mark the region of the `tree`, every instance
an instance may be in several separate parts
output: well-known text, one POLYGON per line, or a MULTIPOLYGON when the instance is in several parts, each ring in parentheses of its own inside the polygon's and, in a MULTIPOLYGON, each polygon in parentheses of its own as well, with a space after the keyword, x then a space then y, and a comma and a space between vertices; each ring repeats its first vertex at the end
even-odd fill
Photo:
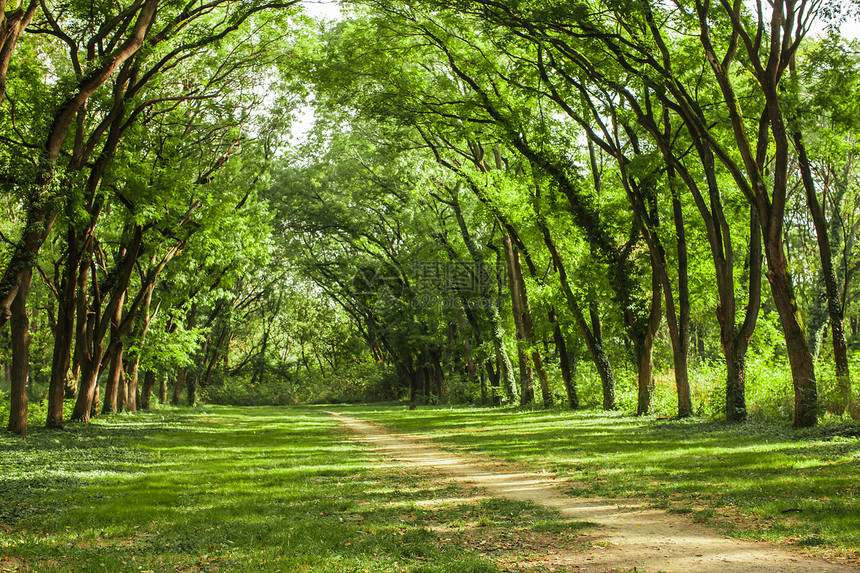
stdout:
MULTIPOLYGON (((63 285, 66 302, 72 290, 81 261, 89 255, 82 248, 93 243, 79 238, 91 234, 103 203, 98 194, 101 180, 116 151, 124 133, 157 104, 185 99, 171 94, 157 101, 147 100, 144 91, 180 63, 205 52, 207 47, 224 39, 265 8, 286 8, 296 3, 256 3, 237 7, 232 0, 218 1, 214 5, 181 7, 161 6, 158 0, 153 0, 105 9, 80 11, 75 6, 42 6, 40 17, 27 29, 50 38, 52 48, 65 47, 69 60, 51 59, 52 69, 41 78, 41 89, 52 103, 32 112, 31 125, 22 126, 24 117, 17 117, 18 128, 7 141, 32 155, 27 169, 9 159, 6 179, 21 193, 28 216, 0 283, 0 326, 11 316, 12 303, 19 295, 23 304, 14 307, 24 311, 33 262, 44 240, 48 237, 64 200, 74 221, 81 205, 90 212, 89 225, 80 230, 70 225, 72 251, 63 285), (82 194, 76 187, 76 181, 85 181, 82 194), (74 142, 67 137, 74 123, 74 142), (91 26, 77 27, 80 21, 91 22, 91 26), (93 97, 98 105, 86 107, 93 97), (50 126, 42 135, 41 123, 50 126), (159 14, 157 26, 153 24, 157 10, 159 14), (192 25, 207 20, 208 26, 192 25), (55 83, 56 76, 66 79, 55 83)), ((10 113, 17 113, 13 103, 32 74, 9 80, 6 99, 10 113)), ((69 309, 64 309, 60 348, 66 347, 70 338, 69 309)), ((24 323, 20 317, 15 322, 15 334, 20 340, 24 323)), ((57 372, 61 374, 66 357, 56 356, 57 372)), ((213 68, 222 75, 234 69, 229 66, 213 68)), ((19 343, 15 345, 22 353, 27 346, 19 343)), ((58 48, 50 52, 52 56, 62 53, 58 48)), ((51 424, 60 424, 52 415, 51 424)), ((18 380, 17 387, 27 382, 18 380)))
POLYGON ((575 64, 594 69, 594 60, 610 61, 641 80, 685 127, 705 155, 713 154, 731 176, 754 210, 763 236, 763 251, 768 263, 768 277, 785 336, 795 389, 795 426, 809 426, 816 422, 817 403, 814 368, 782 246, 782 234, 786 203, 790 144, 781 83, 816 11, 807 1, 776 2, 769 16, 760 11, 750 19, 743 14, 743 4, 703 0, 676 3, 678 10, 670 12, 648 3, 622 7, 607 5, 600 10, 560 9, 553 7, 503 7, 479 0, 469 4, 467 11, 539 44, 550 46, 575 64), (687 50, 693 50, 709 63, 711 75, 718 89, 714 98, 703 102, 698 87, 700 74, 686 79, 679 71, 686 67, 687 50), (736 80, 735 68, 742 66, 755 78, 754 98, 741 98, 738 90, 747 86, 736 80), (679 41, 672 30, 686 30, 698 37, 698 46, 679 41), (718 118, 729 118, 730 136, 711 127, 724 124, 718 118), (744 117, 759 118, 751 130, 744 117))

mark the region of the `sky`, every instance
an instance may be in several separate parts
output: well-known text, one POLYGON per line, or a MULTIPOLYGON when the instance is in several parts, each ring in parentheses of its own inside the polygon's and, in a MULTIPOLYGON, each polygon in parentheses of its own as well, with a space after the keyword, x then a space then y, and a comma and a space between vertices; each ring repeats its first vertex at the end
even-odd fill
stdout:
POLYGON ((339 2, 326 0, 307 0, 302 2, 302 4, 307 14, 316 18, 327 19, 337 19, 340 14, 339 2))

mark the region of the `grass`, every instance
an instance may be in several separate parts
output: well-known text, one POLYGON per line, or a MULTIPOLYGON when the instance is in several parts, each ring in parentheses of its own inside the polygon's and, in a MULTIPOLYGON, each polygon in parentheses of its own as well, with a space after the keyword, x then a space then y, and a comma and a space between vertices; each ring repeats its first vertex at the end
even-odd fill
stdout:
POLYGON ((542 570, 539 557, 550 548, 581 548, 591 524, 564 521, 552 511, 521 502, 475 498, 476 491, 385 460, 348 438, 325 410, 337 410, 433 438, 444 447, 551 471, 566 479, 571 494, 631 498, 720 528, 738 537, 771 540, 825 556, 857 560, 860 543, 860 428, 855 424, 829 425, 798 432, 781 423, 754 421, 739 425, 691 420, 660 420, 594 412, 426 407, 386 406, 266 407, 210 407, 115 416, 53 432, 33 427, 27 439, 0 433, 0 571, 17 569, 44 572, 154 572, 171 571, 481 573, 542 570))
POLYGON ((320 572, 497 573, 503 570, 499 556, 516 556, 524 540, 555 544, 579 531, 581 524, 561 522, 557 514, 532 504, 494 499, 474 500, 472 490, 379 458, 343 435, 336 421, 318 409, 296 407, 210 408, 120 415, 54 432, 32 427, 27 439, 0 433, 0 571, 79 572, 320 572))
POLYGON ((857 423, 833 423, 798 432, 782 422, 760 420, 734 424, 696 420, 659 420, 652 417, 637 418, 614 413, 503 409, 424 407, 411 412, 403 408, 365 406, 348 408, 347 412, 408 432, 423 433, 448 448, 524 464, 530 468, 549 470, 569 481, 570 494, 630 498, 691 517, 693 521, 709 523, 734 536, 793 545, 822 556, 860 560, 860 427, 857 423))

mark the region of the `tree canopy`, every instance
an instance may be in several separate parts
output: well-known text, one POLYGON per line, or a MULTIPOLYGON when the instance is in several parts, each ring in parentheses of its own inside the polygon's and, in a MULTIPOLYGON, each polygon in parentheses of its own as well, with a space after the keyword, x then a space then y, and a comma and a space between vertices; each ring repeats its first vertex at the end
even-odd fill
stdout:
POLYGON ((821 417, 860 417, 860 394, 851 379, 858 363, 858 188, 855 156, 860 65, 857 43, 838 32, 855 14, 808 0, 748 3, 717 0, 542 2, 354 0, 333 21, 308 17, 301 1, 97 2, 0 2, 0 241, 0 350, 10 430, 24 435, 29 420, 60 428, 66 420, 182 402, 275 403, 386 400, 629 410, 639 415, 707 416, 737 421, 756 414, 789 417, 797 427, 813 426, 821 417))

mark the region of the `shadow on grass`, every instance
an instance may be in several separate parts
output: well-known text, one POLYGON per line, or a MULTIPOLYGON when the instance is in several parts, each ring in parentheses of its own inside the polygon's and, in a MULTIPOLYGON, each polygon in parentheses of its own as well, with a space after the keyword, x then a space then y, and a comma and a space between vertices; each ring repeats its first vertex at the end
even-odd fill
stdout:
POLYGON ((694 420, 659 420, 649 417, 631 417, 616 413, 540 410, 424 407, 418 410, 368 405, 337 409, 345 413, 377 421, 402 431, 427 435, 443 446, 526 464, 533 467, 547 469, 568 480, 573 495, 641 498, 658 507, 699 512, 700 520, 711 521, 741 537, 767 539, 813 547, 831 555, 858 559, 860 532, 860 425, 849 422, 826 424, 810 430, 796 431, 780 421, 754 420, 740 424, 694 420))
POLYGON ((26 440, 0 435, 0 463, 2 467, 2 502, 23 504, 23 510, 4 516, 0 533, 0 552, 26 561, 32 569, 45 572, 108 571, 328 571, 484 573, 499 572, 491 558, 474 550, 469 531, 489 537, 521 529, 526 536, 534 523, 556 523, 556 514, 531 504, 491 501, 467 501, 472 491, 413 470, 383 463, 357 444, 344 440, 335 421, 318 410, 301 408, 208 408, 145 413, 101 419, 89 426, 71 425, 64 431, 34 430, 26 440))

